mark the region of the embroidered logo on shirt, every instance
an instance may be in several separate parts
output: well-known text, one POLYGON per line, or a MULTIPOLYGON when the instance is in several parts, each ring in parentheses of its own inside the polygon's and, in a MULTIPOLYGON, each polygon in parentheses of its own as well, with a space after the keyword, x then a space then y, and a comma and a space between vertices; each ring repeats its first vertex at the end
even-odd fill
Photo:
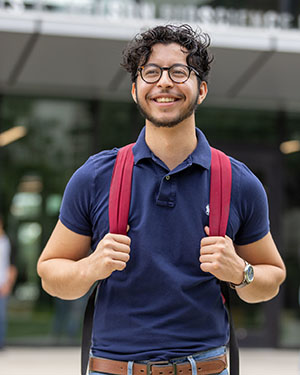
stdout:
POLYGON ((210 212, 209 204, 206 206, 205 212, 208 217, 210 212))

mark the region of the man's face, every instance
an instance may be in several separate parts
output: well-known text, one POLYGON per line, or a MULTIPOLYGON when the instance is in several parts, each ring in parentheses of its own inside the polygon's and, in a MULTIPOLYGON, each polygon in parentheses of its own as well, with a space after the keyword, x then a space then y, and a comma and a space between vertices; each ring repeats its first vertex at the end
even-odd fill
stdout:
MULTIPOLYGON (((137 104, 140 111, 146 119, 146 123, 149 122, 158 127, 173 127, 181 123, 186 120, 190 121, 194 121, 194 112, 196 108, 205 98, 207 91, 206 83, 202 82, 199 89, 196 74, 191 72, 189 79, 182 84, 174 83, 170 78, 167 71, 164 71, 159 81, 151 84, 144 82, 139 73, 136 82, 132 86, 132 95, 137 104)), ((175 64, 180 64, 187 65, 186 59, 187 55, 179 44, 173 43, 166 45, 158 43, 152 47, 152 52, 146 64, 155 64, 161 67, 169 67, 175 64)))

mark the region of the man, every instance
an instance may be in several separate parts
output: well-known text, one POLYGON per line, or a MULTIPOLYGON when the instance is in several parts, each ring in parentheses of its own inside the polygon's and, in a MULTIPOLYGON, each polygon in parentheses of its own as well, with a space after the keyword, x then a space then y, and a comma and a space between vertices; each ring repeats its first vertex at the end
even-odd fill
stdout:
POLYGON ((10 294, 16 279, 17 275, 17 270, 15 266, 11 262, 11 243, 4 230, 3 221, 2 215, 0 213, 0 349, 3 349, 5 342, 6 323, 6 319, 7 299, 10 294))
MULTIPOLYGON (((110 234, 108 224, 108 199, 110 183, 117 150, 105 151, 93 156, 72 177, 66 189, 61 209, 60 219, 39 260, 38 269, 44 289, 51 295, 66 299, 78 298, 85 294, 97 280, 102 280, 95 309, 92 349, 92 357, 107 359, 92 361, 90 367, 91 374, 102 372, 116 374, 140 374, 144 371, 135 362, 150 361, 147 368, 151 373, 157 368, 151 363, 158 361, 184 362, 193 375, 200 374, 202 370, 197 370, 196 363, 214 357, 222 358, 228 339, 228 323, 220 292, 219 279, 240 287, 235 289, 242 300, 252 303, 268 300, 276 295, 285 277, 285 268, 269 231, 267 201, 261 182, 241 163, 232 158, 232 190, 230 214, 226 237, 208 237, 210 148, 203 134, 195 126, 195 109, 207 96, 207 78, 210 60, 207 50, 209 39, 205 34, 194 32, 187 24, 179 27, 170 25, 156 27, 137 36, 125 50, 123 65, 132 75, 132 96, 145 118, 145 125, 133 149, 134 162, 131 203, 127 235, 110 234), (94 250, 88 256, 90 247, 94 250)), ((228 374, 227 369, 215 367, 205 374, 228 374)))

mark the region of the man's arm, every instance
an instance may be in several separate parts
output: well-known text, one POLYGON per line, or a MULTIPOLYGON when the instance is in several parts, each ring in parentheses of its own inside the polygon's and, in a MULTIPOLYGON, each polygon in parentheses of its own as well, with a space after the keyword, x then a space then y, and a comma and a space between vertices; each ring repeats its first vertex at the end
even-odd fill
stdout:
POLYGON ((124 269, 129 259, 130 247, 130 238, 127 236, 109 233, 101 240, 93 253, 89 255, 91 241, 91 237, 78 234, 70 230, 59 221, 58 222, 49 240, 38 261, 37 269, 38 273, 42 280, 42 285, 45 291, 54 296, 64 299, 75 299, 80 297, 87 293, 91 286, 98 280, 106 278, 114 271, 120 271, 124 269))
MULTIPOLYGON (((276 296, 279 292, 279 288, 286 276, 286 272, 284 264, 274 242, 269 232, 265 237, 260 240, 247 245, 239 246, 235 246, 229 237, 206 237, 201 241, 200 260, 201 264, 200 266, 203 271, 211 273, 220 280, 230 282, 234 284, 240 284, 243 279, 243 271, 245 266, 244 259, 254 267, 254 281, 250 284, 237 290, 239 297, 246 302, 251 303, 255 303, 269 300, 276 296)), ((205 230, 208 235, 210 231, 206 226, 205 230)))
POLYGON ((278 294, 280 285, 282 284, 286 277, 286 271, 285 266, 274 242, 270 232, 264 238, 251 244, 240 246, 235 246, 237 254, 248 262, 253 265, 254 271, 254 279, 252 283, 242 288, 236 290, 240 298, 249 303, 254 303, 268 300, 274 297, 278 294))

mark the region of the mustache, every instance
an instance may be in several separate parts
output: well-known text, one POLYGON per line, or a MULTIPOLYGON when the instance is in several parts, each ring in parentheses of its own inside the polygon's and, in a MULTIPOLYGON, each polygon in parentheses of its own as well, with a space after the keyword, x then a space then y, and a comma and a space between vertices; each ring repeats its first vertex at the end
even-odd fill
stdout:
POLYGON ((150 99, 150 100, 157 97, 161 95, 170 95, 172 97, 179 99, 185 99, 185 95, 181 93, 173 92, 170 90, 165 89, 157 92, 153 93, 146 94, 146 99, 150 99))

